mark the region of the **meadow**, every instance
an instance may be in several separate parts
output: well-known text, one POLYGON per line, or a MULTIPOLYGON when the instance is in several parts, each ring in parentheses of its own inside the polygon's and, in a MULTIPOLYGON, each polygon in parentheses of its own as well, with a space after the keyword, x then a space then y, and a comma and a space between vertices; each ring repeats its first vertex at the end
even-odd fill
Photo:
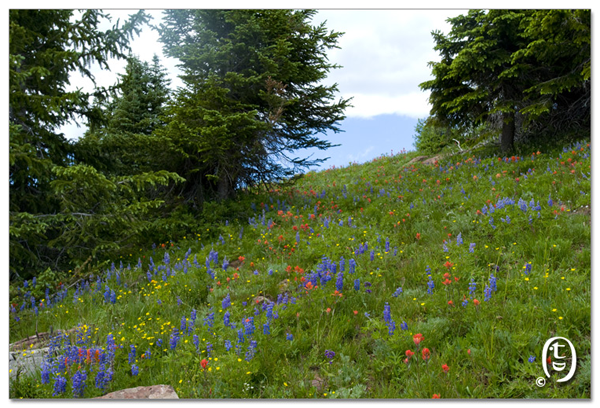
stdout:
MULTIPOLYGON (((299 399, 372 398, 425 399, 436 398, 591 398, 591 162, 589 142, 578 142, 567 146, 530 151, 506 158, 486 149, 439 158, 430 165, 414 160, 416 151, 384 155, 370 162, 303 174, 295 183, 241 193, 251 215, 245 219, 218 219, 214 224, 172 242, 170 236, 150 247, 136 248, 103 268, 72 271, 69 282, 57 282, 44 274, 11 288, 10 343, 45 331, 53 335, 44 345, 51 347, 39 372, 34 377, 19 373, 10 380, 10 398, 91 398, 124 388, 158 384, 171 384, 181 398, 294 398, 299 399), (534 383, 543 373, 541 362, 544 343, 552 336, 568 337, 577 349, 577 372, 567 384, 549 379, 543 388, 534 383)), ((19 352, 31 353, 34 345, 19 352)))

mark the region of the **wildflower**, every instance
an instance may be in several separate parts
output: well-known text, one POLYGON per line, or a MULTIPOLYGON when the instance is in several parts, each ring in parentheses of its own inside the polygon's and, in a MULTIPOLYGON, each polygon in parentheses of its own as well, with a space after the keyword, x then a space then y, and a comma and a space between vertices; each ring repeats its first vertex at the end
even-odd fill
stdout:
POLYGON ((474 249, 476 245, 475 243, 470 243, 469 246, 469 252, 472 253, 474 252, 474 249))
POLYGON ((226 351, 229 351, 231 349, 232 345, 230 340, 225 340, 224 344, 225 344, 226 351))
POLYGON ((479 306, 480 302, 476 299, 474 299, 473 302, 475 306, 479 306))
POLYGON ((170 340, 170 346, 171 350, 174 350, 176 348, 180 338, 178 332, 174 329, 171 335, 170 340))
POLYGON ((535 361, 536 357, 532 355, 530 355, 530 357, 528 359, 529 363, 533 363, 535 361))
POLYGON ((231 306, 230 294, 228 293, 225 297, 222 302, 222 309, 224 310, 231 306))
POLYGON ((59 375, 55 377, 54 388, 52 396, 56 396, 60 394, 62 394, 66 392, 66 385, 67 379, 59 375))
POLYGON ((429 280, 427 284, 428 288, 427 293, 431 295, 435 286, 433 281, 431 277, 432 276, 429 276, 429 280))
POLYGON ((134 362, 135 364, 136 356, 136 349, 135 345, 130 345, 130 351, 128 357, 129 363, 131 366, 134 362))
POLYGON ((423 360, 427 361, 430 357, 430 352, 428 348, 424 348, 422 351, 422 356, 423 360))
POLYGON ((201 366, 203 370, 205 369, 208 364, 208 361, 206 359, 202 359, 200 363, 201 366))
POLYGON ((398 297, 403 291, 401 287, 398 287, 394 293, 391 295, 394 297, 398 297))
POLYGON ((77 371, 73 376, 72 380, 72 384, 73 394, 75 398, 82 397, 84 392, 85 386, 85 382, 87 378, 85 371, 81 372, 82 371, 77 371))
POLYGON ((420 342, 424 340, 424 338, 422 334, 420 333, 416 333, 418 334, 413 335, 413 340, 416 346, 417 344, 417 347, 420 343, 420 342))
POLYGON ((337 275, 336 284, 336 289, 341 292, 343 289, 343 272, 340 271, 337 275))
POLYGON ((408 359, 409 359, 416 353, 412 352, 409 348, 405 353, 408 359))
POLYGON ((484 292, 484 301, 489 301, 491 298, 491 292, 492 292, 491 288, 487 285, 485 285, 484 292))
POLYGON ((287 333, 286 336, 286 340, 291 341, 293 341, 293 335, 291 333, 287 333))
POLYGON ((406 322, 403 321, 400 327, 401 327, 401 329, 405 331, 408 330, 408 326, 406 322))
POLYGON ((139 372, 139 370, 138 366, 134 364, 134 365, 131 366, 131 371, 133 376, 137 376, 139 372))
POLYGON ((440 396, 437 394, 433 394, 432 399, 440 399, 440 396))
POLYGON ((354 282, 354 287, 355 291, 359 291, 360 289, 360 279, 356 279, 354 282))
POLYGON ((443 364, 442 367, 442 369, 446 375, 449 371, 449 366, 447 364, 443 364))
POLYGON ((469 292, 470 296, 472 296, 476 290, 476 283, 472 277, 470 284, 469 282, 469 292))
POLYGON ((330 350, 326 350, 325 353, 326 358, 330 360, 330 364, 332 363, 333 359, 335 356, 335 352, 330 350))

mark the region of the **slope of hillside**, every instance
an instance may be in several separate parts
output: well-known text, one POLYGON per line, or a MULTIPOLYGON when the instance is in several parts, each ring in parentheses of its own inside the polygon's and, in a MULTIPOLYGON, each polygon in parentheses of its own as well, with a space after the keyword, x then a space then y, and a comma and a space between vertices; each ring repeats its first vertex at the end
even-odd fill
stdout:
POLYGON ((71 286, 46 289, 40 282, 26 282, 11 306, 10 342, 51 330, 50 351, 41 369, 35 376, 18 375, 11 382, 11 398, 94 397, 124 388, 157 384, 171 384, 182 398, 590 398, 591 350, 591 221, 590 144, 577 143, 557 152, 534 152, 522 157, 455 156, 428 164, 410 161, 417 153, 383 156, 366 164, 305 174, 293 186, 246 194, 253 216, 246 220, 222 220, 217 241, 208 239, 215 231, 194 231, 178 242, 166 241, 114 261, 112 268, 71 286), (577 372, 568 383, 556 383, 559 373, 554 373, 543 388, 536 385, 536 378, 544 376, 541 359, 545 342, 556 335, 570 339, 577 351, 577 372))

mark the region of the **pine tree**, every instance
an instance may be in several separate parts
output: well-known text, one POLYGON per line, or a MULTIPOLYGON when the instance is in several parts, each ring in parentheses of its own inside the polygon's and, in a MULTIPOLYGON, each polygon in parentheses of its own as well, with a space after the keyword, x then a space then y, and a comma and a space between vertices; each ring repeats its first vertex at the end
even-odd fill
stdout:
POLYGON ((313 26, 309 23, 316 12, 309 10, 167 10, 160 31, 165 54, 179 59, 185 86, 177 91, 175 100, 169 110, 169 125, 155 133, 165 140, 162 161, 170 163, 170 169, 186 179, 183 195, 188 201, 201 202, 208 197, 227 198, 239 187, 275 181, 291 175, 300 168, 318 164, 321 160, 293 157, 294 150, 310 147, 326 149, 332 145, 316 136, 327 131, 339 132, 338 122, 345 118, 343 111, 349 104, 348 100, 333 101, 338 85, 325 86, 321 82, 331 69, 340 67, 327 61, 327 50, 336 47, 340 33, 328 32, 324 24, 313 26))
MULTIPOLYGON (((109 16, 98 10, 85 10, 77 16, 73 10, 10 10, 9 98, 10 142, 9 166, 10 204, 10 276, 30 277, 44 267, 67 268, 103 251, 122 249, 133 237, 141 235, 147 226, 143 215, 161 204, 160 200, 148 199, 142 194, 148 187, 177 180, 177 176, 167 172, 143 173, 116 176, 106 175, 84 161, 93 153, 69 142, 57 129, 81 115, 91 124, 101 122, 101 112, 90 103, 91 95, 80 90, 66 91, 70 75, 76 71, 93 80, 89 67, 91 63, 98 63, 102 69, 108 69, 108 57, 125 58, 129 49, 128 42, 148 18, 142 11, 135 14, 122 26, 118 23, 103 33, 98 28, 100 21, 109 16)), ((95 89, 95 97, 107 96, 105 90, 95 89)))

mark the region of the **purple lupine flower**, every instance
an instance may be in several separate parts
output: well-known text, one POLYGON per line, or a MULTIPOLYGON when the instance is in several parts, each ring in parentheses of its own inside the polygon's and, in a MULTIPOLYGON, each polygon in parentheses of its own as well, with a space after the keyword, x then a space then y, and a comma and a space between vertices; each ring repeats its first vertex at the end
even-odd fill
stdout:
POLYGON ((138 366, 134 364, 134 365, 131 366, 131 372, 133 376, 137 376, 139 374, 139 370, 138 366))
POLYGON ((291 333, 287 333, 286 336, 286 340, 291 341, 293 341, 293 335, 291 333))
POLYGON ((476 243, 470 243, 469 246, 469 252, 472 253, 474 252, 474 249, 476 245, 476 243))
POLYGON ((78 371, 73 375, 72 382, 73 396, 76 398, 82 397, 85 389, 85 382, 87 378, 85 371, 78 371))
POLYGON ((231 341, 229 340, 225 340, 225 345, 226 351, 229 351, 232 347, 231 341))
POLYGON ((130 365, 132 365, 136 360, 136 349, 135 345, 130 345, 130 351, 128 355, 128 360, 130 365))
POLYGON ((402 292, 403 294, 403 291, 401 287, 398 287, 394 293, 391 295, 394 297, 398 297, 402 292))
POLYGON ((336 289, 341 292, 342 292, 343 288, 343 272, 339 272, 337 275, 336 284, 336 289))
POLYGON ((54 387, 52 396, 56 396, 60 394, 62 394, 66 392, 66 386, 67 382, 66 378, 63 377, 59 375, 55 377, 54 387))

